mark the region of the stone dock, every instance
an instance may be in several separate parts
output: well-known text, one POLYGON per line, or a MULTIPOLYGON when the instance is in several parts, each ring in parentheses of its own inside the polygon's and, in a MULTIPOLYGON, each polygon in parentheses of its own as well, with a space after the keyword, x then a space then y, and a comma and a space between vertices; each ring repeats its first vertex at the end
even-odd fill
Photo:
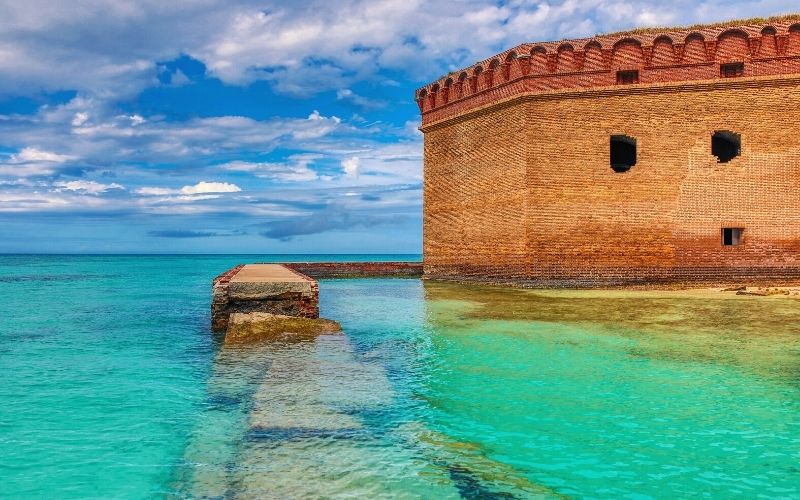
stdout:
POLYGON ((262 313, 301 318, 319 318, 319 288, 316 279, 383 277, 410 278, 422 277, 422 262, 342 262, 338 263, 288 263, 284 264, 262 263, 238 265, 213 279, 211 314, 212 331, 226 331, 230 318, 233 313, 262 313))

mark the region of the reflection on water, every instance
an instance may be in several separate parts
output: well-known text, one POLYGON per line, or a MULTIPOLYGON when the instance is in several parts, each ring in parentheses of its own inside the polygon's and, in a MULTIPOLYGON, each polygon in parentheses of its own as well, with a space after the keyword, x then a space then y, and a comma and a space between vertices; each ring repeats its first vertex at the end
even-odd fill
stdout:
POLYGON ((525 498, 595 497, 796 496, 800 493, 800 396, 798 374, 800 301, 786 298, 734 297, 712 293, 582 292, 525 291, 396 280, 349 280, 322 282, 323 314, 342 322, 345 336, 323 336, 311 341, 220 348, 208 384, 208 403, 189 441, 171 488, 177 495, 199 497, 292 497, 525 498))
POLYGON ((428 283, 426 289, 436 320, 447 322, 455 318, 448 305, 465 308, 457 319, 463 328, 486 320, 571 325, 608 337, 606 342, 629 340, 628 354, 648 359, 734 364, 740 368, 780 378, 789 383, 800 383, 800 300, 792 298, 738 296, 715 291, 541 291, 461 286, 443 283, 428 283))

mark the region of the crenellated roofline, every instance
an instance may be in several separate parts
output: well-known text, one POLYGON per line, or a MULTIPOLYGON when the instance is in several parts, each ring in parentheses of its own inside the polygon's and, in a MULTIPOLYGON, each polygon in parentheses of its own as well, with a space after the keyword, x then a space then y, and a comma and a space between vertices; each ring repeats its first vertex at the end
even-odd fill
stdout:
POLYGON ((601 87, 623 84, 647 84, 736 77, 749 77, 800 73, 800 14, 789 16, 682 28, 644 29, 585 38, 547 42, 522 44, 465 68, 448 74, 416 91, 415 97, 423 117, 423 125, 519 93, 601 87))

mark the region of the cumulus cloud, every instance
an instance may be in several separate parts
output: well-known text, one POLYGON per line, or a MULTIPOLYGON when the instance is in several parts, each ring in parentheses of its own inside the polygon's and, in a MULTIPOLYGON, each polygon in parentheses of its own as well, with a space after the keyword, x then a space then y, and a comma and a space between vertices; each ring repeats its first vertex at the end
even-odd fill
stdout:
POLYGON ((7 158, 5 163, 0 156, 0 175, 14 175, 13 169, 2 166, 22 165, 26 171, 20 174, 25 176, 51 174, 62 169, 78 165, 83 168, 115 162, 141 162, 155 164, 167 162, 196 163, 197 159, 213 159, 214 155, 262 153, 287 145, 296 146, 321 139, 347 128, 337 116, 324 116, 315 110, 305 118, 291 118, 275 117, 261 120, 240 116, 219 116, 189 119, 182 121, 168 121, 158 116, 143 116, 139 114, 120 114, 108 102, 91 98, 77 97, 64 104, 56 106, 44 106, 35 114, 23 116, 15 114, 0 122, 0 146, 14 146, 19 152, 7 158))
POLYGON ((225 193, 234 193, 243 191, 240 187, 234 184, 223 182, 213 182, 201 181, 196 184, 184 186, 178 189, 158 187, 142 187, 135 190, 136 193, 143 196, 155 196, 184 195, 191 196, 196 195, 225 193))
POLYGON ((74 159, 74 157, 67 155, 39 149, 32 147, 25 147, 18 152, 10 155, 5 161, 0 161, 0 176, 30 177, 51 175, 57 171, 60 165, 74 159))
POLYGON ((88 113, 84 112, 77 112, 74 116, 70 123, 74 127, 79 127, 88 121, 89 117, 88 113))
POLYGON ((346 159, 341 162, 345 175, 349 177, 358 177, 359 173, 360 163, 360 159, 357 157, 351 157, 346 159))
POLYGON ((416 140, 374 145, 367 148, 359 148, 357 143, 352 144, 350 148, 344 148, 339 153, 341 157, 341 169, 347 179, 352 181, 358 179, 372 183, 384 180, 401 183, 418 181, 422 180, 422 144, 418 137, 416 140))
POLYGON ((180 189, 180 193, 188 195, 211 193, 227 193, 240 192, 241 188, 234 184, 222 182, 210 182, 202 181, 192 186, 185 186, 180 189))
POLYGON ((135 192, 140 195, 145 196, 166 196, 180 193, 180 189, 175 189, 159 187, 142 187, 136 189, 135 192))
POLYGON ((98 195, 110 190, 122 190, 126 188, 118 183, 105 184, 99 183, 95 181, 77 180, 76 181, 56 182, 55 185, 59 190, 71 191, 84 193, 92 195, 98 195))
POLYGON ((404 2, 388 1, 316 1, 274 5, 268 10, 241 11, 219 30, 195 55, 207 64, 211 73, 228 82, 240 84, 260 79, 272 82, 278 89, 290 93, 331 90, 345 88, 342 84, 374 75, 381 68, 408 70, 417 74, 428 63, 444 58, 452 62, 453 55, 459 60, 494 47, 505 36, 501 26, 515 10, 488 5, 481 1, 462 1, 455 8, 448 4, 413 0, 404 2), (305 82, 314 82, 313 88, 305 82))
POLYGON ((315 180, 320 176, 309 167, 316 160, 322 158, 322 155, 316 154, 297 154, 288 157, 288 162, 277 163, 263 162, 255 162, 235 161, 220 165, 221 169, 233 172, 247 172, 259 177, 279 181, 297 182, 315 180))
POLYGON ((38 190, 18 192, 0 191, 0 212, 40 212, 55 213, 73 210, 77 212, 92 213, 100 213, 121 208, 105 197, 95 196, 86 196, 86 192, 75 192, 57 189, 45 192, 38 190))
MULTIPOLYGON (((82 3, 78 9, 69 2, 0 0, 0 75, 0 94, 25 93, 71 89, 94 95, 131 95, 152 84, 158 74, 158 63, 187 54, 204 63, 211 74, 230 84, 243 85, 259 80, 267 81, 279 92, 305 96, 328 90, 346 89, 355 81, 374 78, 381 70, 402 71, 415 78, 428 79, 511 45, 525 41, 587 35, 641 25, 688 24, 719 19, 785 12, 789 7, 783 0, 761 0, 757 2, 712 0, 663 2, 655 0, 556 0, 552 1, 514 0, 504 4, 487 0, 461 0, 455 3, 414 0, 309 0, 293 2, 274 0, 190 0, 181 2, 108 0, 82 3)), ((169 85, 187 84, 188 77, 175 70, 169 85)))
POLYGON ((236 6, 226 12, 223 1, 188 1, 180 2, 105 0, 80 3, 39 0, 26 1, 4 0, 0 2, 0 54, 0 94, 31 93, 72 89, 97 95, 131 95, 152 82, 155 75, 155 62, 176 56, 182 47, 201 46, 219 23, 227 23, 236 6))
POLYGON ((45 151, 30 147, 27 147, 22 149, 19 153, 11 155, 9 163, 15 164, 39 162, 62 163, 71 159, 71 156, 59 154, 53 152, 45 151))
POLYGON ((10 193, 0 192, 0 212, 48 211, 68 208, 71 204, 69 199, 61 196, 55 195, 43 194, 38 192, 24 193, 10 193))

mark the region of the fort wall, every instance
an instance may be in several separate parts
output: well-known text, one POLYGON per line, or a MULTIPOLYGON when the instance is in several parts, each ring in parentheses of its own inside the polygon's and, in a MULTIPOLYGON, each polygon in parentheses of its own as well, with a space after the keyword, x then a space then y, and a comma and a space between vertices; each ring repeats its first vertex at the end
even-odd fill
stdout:
MULTIPOLYGON (((718 30, 714 44, 692 49, 688 33, 679 50, 656 47, 666 39, 655 33, 642 43, 650 65, 672 54, 671 64, 704 54, 707 58, 693 67, 659 68, 673 76, 657 82, 608 86, 599 73, 568 75, 544 90, 532 91, 524 77, 492 88, 498 92, 441 104, 438 97, 422 102, 425 143, 424 274, 431 278, 521 283, 536 286, 596 286, 693 282, 722 283, 744 279, 780 281, 800 278, 800 68, 789 52, 799 47, 791 24, 776 27, 762 26, 718 30), (616 172, 611 168, 610 137, 633 137, 636 145, 636 162, 628 171, 616 172), (712 152, 712 136, 719 131, 734 133, 740 140, 739 156, 723 163, 712 152), (744 57, 746 75, 718 78, 721 63, 705 66, 709 62, 744 57), (741 245, 723 245, 724 228, 743 229, 741 245), (757 42, 741 36, 759 32, 757 42), (777 35, 762 35, 767 28, 774 29, 777 35)), ((613 50, 596 56, 572 55, 584 72, 595 65, 613 63, 623 47, 631 47, 627 36, 596 42, 613 50)), ((553 56, 547 68, 559 70, 559 57, 553 56)), ((647 64, 619 67, 638 67, 645 80, 647 64)), ((713 30, 698 31, 708 38, 713 30)))

